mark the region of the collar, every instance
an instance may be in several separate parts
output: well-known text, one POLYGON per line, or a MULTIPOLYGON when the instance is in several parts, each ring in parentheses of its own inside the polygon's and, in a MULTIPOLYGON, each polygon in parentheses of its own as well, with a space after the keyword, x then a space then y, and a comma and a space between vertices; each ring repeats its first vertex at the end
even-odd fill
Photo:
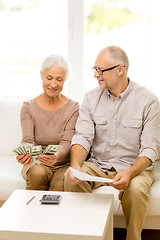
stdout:
MULTIPOLYGON (((123 100, 127 97, 131 90, 133 86, 133 85, 132 81, 128 78, 128 81, 129 83, 125 91, 123 92, 118 96, 117 95, 117 99, 120 98, 123 100)), ((112 98, 112 96, 109 90, 107 90, 108 97, 111 98, 112 98)))
POLYGON ((120 97, 124 100, 128 95, 132 89, 133 85, 132 81, 128 78, 128 81, 129 83, 125 91, 120 94, 119 97, 120 97))

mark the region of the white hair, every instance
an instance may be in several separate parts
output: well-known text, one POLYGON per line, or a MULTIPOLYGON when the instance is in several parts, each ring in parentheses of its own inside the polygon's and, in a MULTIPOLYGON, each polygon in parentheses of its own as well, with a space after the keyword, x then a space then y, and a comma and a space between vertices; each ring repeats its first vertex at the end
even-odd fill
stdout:
POLYGON ((55 65, 56 65, 61 68, 65 71, 66 75, 65 79, 67 79, 69 75, 69 64, 65 58, 60 55, 48 55, 50 56, 46 57, 41 66, 41 68, 40 72, 41 76, 42 76, 45 70, 55 65))

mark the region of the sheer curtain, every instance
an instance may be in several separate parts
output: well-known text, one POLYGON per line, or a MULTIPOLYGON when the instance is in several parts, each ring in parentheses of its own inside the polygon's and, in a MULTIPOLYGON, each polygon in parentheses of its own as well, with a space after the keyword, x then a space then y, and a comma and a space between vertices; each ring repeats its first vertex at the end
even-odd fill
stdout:
POLYGON ((72 73, 69 80, 65 84, 64 92, 67 96, 76 100, 81 103, 85 92, 93 88, 98 86, 97 81, 94 77, 91 69, 94 65, 95 59, 100 49, 109 45, 117 45, 123 48, 127 52, 130 62, 129 75, 132 80, 144 85, 160 97, 159 84, 159 58, 160 48, 159 44, 160 40, 159 28, 160 16, 159 11, 160 1, 154 0, 57 0, 16 0, 12 1, 6 0, 0 0, 0 27, 1 31, 0 46, 0 96, 21 97, 34 97, 42 92, 41 81, 39 71, 42 60, 48 55, 54 53, 61 54, 70 61, 72 68, 72 73))
POLYGON ((103 0, 99 1, 95 0, 91 1, 85 0, 85 16, 86 20, 85 43, 84 57, 85 61, 85 90, 98 86, 96 79, 94 79, 91 67, 94 66, 94 62, 99 50, 108 45, 116 45, 122 47, 128 55, 130 62, 129 72, 128 74, 131 79, 136 82, 147 87, 159 97, 160 97, 159 81, 158 66, 159 62, 160 44, 159 46, 160 38, 158 24, 160 21, 160 15, 158 11, 160 6, 160 2, 155 0, 123 0, 107 1, 103 0))
POLYGON ((40 66, 44 58, 53 53, 60 54, 68 58, 68 1, 64 0, 16 0, 12 1, 4 0, 0 0, 0 28, 1 30, 0 47, 0 96, 21 97, 23 96, 28 97, 34 97, 42 91, 40 73, 40 66))

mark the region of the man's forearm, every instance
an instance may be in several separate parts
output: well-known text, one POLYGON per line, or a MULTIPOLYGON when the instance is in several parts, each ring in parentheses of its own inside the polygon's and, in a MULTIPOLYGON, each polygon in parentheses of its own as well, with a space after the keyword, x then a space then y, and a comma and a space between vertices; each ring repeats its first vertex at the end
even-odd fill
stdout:
POLYGON ((87 152, 85 148, 84 148, 80 145, 78 144, 76 144, 72 146, 71 149, 71 167, 78 169, 81 167, 86 158, 88 153, 87 152))
POLYGON ((152 164, 151 160, 149 158, 145 157, 140 157, 140 159, 139 157, 130 169, 128 169, 128 170, 130 174, 131 178, 132 178, 139 174, 152 164))

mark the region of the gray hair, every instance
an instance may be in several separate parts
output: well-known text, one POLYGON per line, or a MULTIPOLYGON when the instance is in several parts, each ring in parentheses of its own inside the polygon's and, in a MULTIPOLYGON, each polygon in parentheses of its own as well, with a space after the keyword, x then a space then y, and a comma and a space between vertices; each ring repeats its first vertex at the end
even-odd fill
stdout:
POLYGON ((110 46, 108 47, 107 47, 101 50, 100 53, 100 54, 105 52, 107 51, 109 52, 111 57, 110 61, 114 64, 121 64, 125 66, 126 72, 128 71, 129 65, 129 61, 128 57, 126 53, 122 48, 115 46, 110 46))
POLYGON ((50 56, 46 57, 41 66, 41 68, 40 72, 41 76, 42 76, 45 70, 55 65, 56 65, 64 70, 66 74, 66 78, 64 79, 67 79, 69 75, 69 64, 66 60, 65 58, 60 55, 48 55, 50 56))

